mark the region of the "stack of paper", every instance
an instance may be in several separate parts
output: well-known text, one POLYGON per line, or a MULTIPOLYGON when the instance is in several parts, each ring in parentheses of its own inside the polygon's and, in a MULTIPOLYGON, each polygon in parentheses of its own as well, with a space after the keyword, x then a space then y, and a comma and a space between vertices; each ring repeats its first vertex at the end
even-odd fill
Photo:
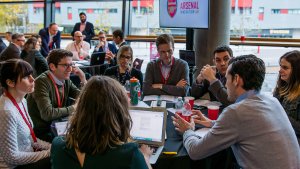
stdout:
POLYGON ((158 100, 162 100, 174 102, 176 101, 176 97, 175 96, 165 95, 159 95, 161 96, 157 95, 147 95, 146 97, 145 95, 143 101, 149 101, 158 100))

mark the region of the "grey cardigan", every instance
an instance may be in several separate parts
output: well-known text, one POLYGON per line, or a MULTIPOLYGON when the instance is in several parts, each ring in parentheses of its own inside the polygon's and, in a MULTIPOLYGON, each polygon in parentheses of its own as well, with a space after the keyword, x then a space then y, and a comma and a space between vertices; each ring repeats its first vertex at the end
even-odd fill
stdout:
POLYGON ((161 64, 159 59, 155 60, 152 61, 148 63, 145 75, 143 89, 143 94, 146 95, 165 95, 182 96, 186 96, 189 90, 189 70, 188 65, 185 61, 180 59, 174 58, 174 64, 172 65, 169 77, 166 83, 164 85, 163 83, 160 65, 161 64), (177 87, 176 85, 181 79, 185 79, 187 81, 187 85, 184 87, 177 87), (152 84, 163 84, 163 85, 162 89, 157 89, 152 87, 152 84))

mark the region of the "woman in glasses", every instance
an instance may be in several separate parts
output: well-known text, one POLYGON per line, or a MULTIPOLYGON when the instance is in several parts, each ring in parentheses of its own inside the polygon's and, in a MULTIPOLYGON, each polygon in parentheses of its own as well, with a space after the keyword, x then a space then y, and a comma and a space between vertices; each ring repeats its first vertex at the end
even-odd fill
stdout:
POLYGON ((34 91, 34 80, 32 76, 32 67, 26 62, 20 59, 11 59, 1 63, 1 74, 0 78, 1 84, 4 89, 4 93, 0 98, 0 168, 9 169, 7 168, 26 169, 51 168, 50 159, 50 143, 42 141, 36 137, 33 128, 33 124, 28 112, 26 100, 24 98, 25 95, 34 91))
POLYGON ((122 86, 115 80, 109 77, 103 76, 93 76, 83 88, 77 100, 77 106, 74 113, 69 122, 66 137, 57 137, 52 141, 51 156, 52 165, 53 169, 63 169, 70 168, 74 169, 87 168, 92 169, 101 168, 144 169, 151 168, 149 161, 150 156, 152 152, 151 148, 143 144, 140 149, 137 144, 132 142, 130 138, 130 132, 132 125, 132 121, 129 112, 129 103, 125 92, 122 86))
POLYGON ((300 145, 300 66, 299 68, 300 62, 300 51, 295 50, 285 53, 284 55, 280 57, 279 61, 280 67, 279 74, 277 82, 277 85, 274 91, 274 95, 280 102, 285 110, 294 129, 300 145))
POLYGON ((38 76, 49 69, 48 66, 46 59, 42 56, 40 52, 41 46, 41 39, 40 37, 36 38, 34 37, 30 37, 26 42, 20 56, 21 56, 21 58, 29 63, 33 68, 33 76, 34 78, 38 76))
POLYGON ((125 85, 125 82, 131 78, 134 77, 138 79, 141 85, 142 85, 143 81, 143 76, 141 71, 136 69, 132 67, 133 57, 133 51, 131 47, 127 45, 120 47, 118 52, 117 55, 117 65, 109 68, 105 71, 104 75, 109 76, 117 80, 123 85, 125 85))

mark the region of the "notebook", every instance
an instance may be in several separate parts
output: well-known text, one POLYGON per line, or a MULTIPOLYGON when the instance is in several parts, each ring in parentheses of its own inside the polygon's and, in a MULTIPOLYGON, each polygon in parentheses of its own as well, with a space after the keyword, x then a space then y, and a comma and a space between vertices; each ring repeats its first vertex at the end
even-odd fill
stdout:
POLYGON ((150 164, 155 164, 163 149, 165 141, 166 128, 167 116, 167 111, 165 108, 157 107, 150 108, 140 107, 130 107, 130 114, 133 122, 132 127, 130 133, 132 137, 137 143, 149 145, 150 146, 156 148, 156 151, 151 155, 150 160, 150 164))
POLYGON ((105 54, 107 53, 103 52, 94 52, 93 54, 92 52, 91 59, 90 65, 92 66, 95 65, 99 65, 104 64, 105 58, 105 54))

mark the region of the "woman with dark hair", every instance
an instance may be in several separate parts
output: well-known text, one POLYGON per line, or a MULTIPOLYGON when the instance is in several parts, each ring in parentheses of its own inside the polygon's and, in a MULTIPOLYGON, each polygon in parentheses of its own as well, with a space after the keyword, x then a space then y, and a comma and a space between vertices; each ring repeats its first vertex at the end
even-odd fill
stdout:
POLYGON ((32 67, 26 62, 19 59, 11 59, 1 63, 1 73, 0 78, 1 84, 4 89, 4 93, 0 98, 0 168, 9 169, 7 168, 26 169, 51 168, 50 157, 50 143, 39 140, 35 135, 33 131, 33 124, 28 112, 26 100, 24 98, 25 95, 34 91, 34 80, 32 76, 32 67))
POLYGON ((130 133, 132 122, 129 112, 129 103, 124 88, 115 80, 109 77, 103 76, 93 76, 84 87, 79 96, 76 109, 69 122, 66 138, 61 137, 57 137, 52 141, 51 157, 53 169, 61 169, 70 168, 74 169, 85 168, 91 169, 102 168, 143 169, 150 168, 149 159, 152 152, 148 146, 144 145, 139 149, 137 144, 131 142, 130 133))
POLYGON ((279 61, 280 67, 279 74, 277 82, 277 85, 274 91, 274 95, 280 102, 288 115, 288 116, 297 136, 299 144, 300 144, 300 51, 295 50, 286 53, 282 56, 280 57, 279 61))
POLYGON ((117 80, 123 85, 125 85, 126 80, 130 80, 130 78, 134 77, 138 79, 140 83, 141 86, 143 82, 143 76, 141 71, 136 69, 132 67, 133 57, 133 51, 131 47, 127 45, 125 45, 119 48, 117 55, 117 65, 109 68, 105 71, 104 75, 109 76, 116 79, 117 80))
POLYGON ((49 69, 48 66, 46 59, 42 56, 40 52, 41 44, 41 39, 39 35, 35 35, 33 36, 27 40, 21 53, 21 58, 29 63, 33 68, 33 76, 34 78, 38 76, 49 69), (39 38, 36 38, 37 37, 39 38))

